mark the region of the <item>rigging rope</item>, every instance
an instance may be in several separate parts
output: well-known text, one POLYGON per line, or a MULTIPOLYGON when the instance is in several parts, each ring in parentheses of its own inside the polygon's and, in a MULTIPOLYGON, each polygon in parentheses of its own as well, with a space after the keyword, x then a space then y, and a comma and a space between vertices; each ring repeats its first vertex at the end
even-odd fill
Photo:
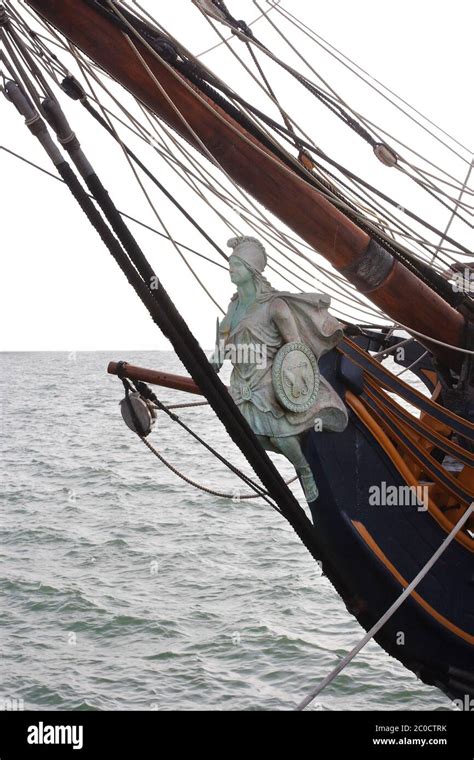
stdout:
MULTIPOLYGON (((164 231, 169 237, 179 255, 193 276, 205 293, 223 315, 225 311, 212 295, 189 263, 186 258, 175 243, 167 228, 139 177, 137 171, 132 162, 136 158, 134 154, 126 148, 115 131, 110 121, 104 112, 104 119, 107 130, 114 137, 121 147, 130 167, 156 218, 164 231)), ((144 172, 159 186, 161 190, 166 196, 170 200, 178 207, 188 220, 194 223, 190 215, 174 200, 172 196, 156 179, 142 163, 144 172)), ((210 240, 209 236, 202 229, 202 233, 207 240, 210 240)), ((214 242, 213 246, 220 250, 214 242)), ((99 188, 99 193, 103 192, 99 188)))
MULTIPOLYGON (((147 384, 142 381, 133 382, 125 377, 124 370, 127 362, 118 362, 117 376, 122 380, 125 391, 129 409, 135 429, 135 433, 153 454, 171 471, 177 476, 200 491, 222 498, 236 500, 246 500, 271 496, 268 492, 262 489, 213 447, 208 444, 173 412, 174 409, 193 408, 197 407, 208 406, 208 402, 201 402, 171 405, 166 405, 161 402, 147 384), (130 391, 133 387, 140 396, 153 404, 156 410, 164 412, 168 417, 182 428, 215 457, 248 485, 251 485, 253 489, 251 493, 241 494, 235 490, 231 493, 217 491, 205 486, 190 478, 170 463, 150 442, 141 427, 133 406, 130 401, 130 391)), ((296 481, 299 477, 297 475, 285 482, 287 486, 296 481)), ((279 512, 275 505, 269 502, 279 512)))
MULTIPOLYGON (((0 150, 3 150, 15 158, 25 163, 33 168, 58 181, 64 184, 64 180, 59 176, 45 169, 32 161, 17 153, 5 146, 0 146, 0 150)), ((171 241, 170 237, 131 215, 119 210, 119 214, 124 218, 135 223, 140 226, 167 240, 171 241)), ((209 258, 203 254, 188 246, 178 241, 173 241, 179 246, 191 253, 222 269, 227 271, 228 267, 220 263, 209 258)), ((92 193, 88 197, 93 198, 92 193)))
MULTIPOLYGON (((364 306, 361 307, 362 301, 360 298, 355 298, 355 306, 360 312, 365 310, 369 313, 372 318, 377 311, 372 307, 367 310, 367 306, 364 310, 364 306)), ((124 214, 125 217, 137 222, 146 228, 152 230, 157 234, 161 236, 168 237, 148 225, 144 224, 144 223, 134 219, 133 217, 129 217, 128 215, 124 214)), ((211 260, 199 253, 182 244, 179 244, 184 248, 209 261, 214 264, 223 268, 220 264, 211 260)), ((342 286, 343 290, 346 290, 348 294, 352 293, 351 292, 349 284, 342 278, 339 278, 342 286)), ((343 310, 337 309, 338 314, 341 314, 344 318, 348 317, 349 321, 353 319, 352 315, 346 314, 343 310)), ((291 262, 293 267, 302 268, 297 262, 291 262)), ((354 295, 349 295, 345 298, 347 303, 347 298, 350 300, 354 300, 354 295)), ((39 167, 35 164, 31 164, 36 168, 42 171, 47 171, 39 167)), ((327 275, 326 270, 321 270, 318 266, 318 269, 322 274, 327 275)), ((250 220, 247 220, 251 226, 255 226, 255 223, 250 220)), ((206 186, 211 190, 215 189, 211 185, 206 186)), ((45 172, 57 179, 60 179, 53 175, 48 172, 45 172)), ((260 227, 259 232, 266 237, 260 227)), ((13 154, 20 158, 26 161, 26 160, 16 154, 13 154)), ((338 301, 339 300, 336 295, 334 300, 338 301)), ((303 272, 307 270, 302 269, 303 272)), ((310 263, 315 264, 311 261, 310 263)), ((306 260, 310 261, 309 259, 306 260)), ((304 281, 304 279, 301 280, 304 281)), ((189 153, 188 156, 189 158, 189 153)), ((28 162, 31 163, 33 162, 28 162)))
MULTIPOLYGON (((465 294, 455 293, 453 291, 443 278, 437 276, 435 272, 417 262, 405 251, 401 253, 400 246, 394 246, 393 242, 387 241, 379 231, 373 230, 370 224, 363 223, 360 219, 356 219, 356 223, 368 232, 406 266, 431 287, 443 298, 452 305, 457 306, 463 301, 470 302, 465 294)), ((165 91, 143 58, 131 39, 127 36, 130 45, 141 62, 167 101, 183 122, 187 129, 213 163, 217 163, 215 157, 211 154, 165 91)), ((173 71, 173 67, 147 40, 110 0, 103 0, 135 36, 139 38, 155 57, 159 58, 168 70, 173 71)), ((400 204, 396 203, 383 194, 381 194, 383 198, 399 208, 400 204)), ((221 166, 228 179, 237 187, 233 180, 221 166)), ((446 238, 462 249, 465 248, 449 238, 446 238)), ((432 231, 438 232, 434 227, 425 223, 432 231)), ((404 208, 405 213, 411 216, 416 216, 404 208)), ((87 0, 86 2, 95 4, 97 0, 87 0)), ((350 211, 345 211, 346 215, 352 218, 350 211)), ((309 146, 313 151, 318 152, 313 146, 309 146)), ((204 105, 208 107, 207 102, 203 101, 204 105)), ((285 129, 278 124, 280 130, 285 129)), ((359 179, 359 181, 366 185, 363 181, 359 179)), ((325 155, 325 160, 329 160, 325 155)))
MULTIPOLYGON (((101 0, 105 3, 110 7, 111 11, 113 10, 115 15, 117 19, 117 23, 122 23, 130 31, 137 37, 138 37, 154 56, 160 59, 165 66, 169 70, 173 73, 173 68, 176 67, 179 71, 181 68, 184 74, 189 77, 192 76, 192 71, 188 66, 181 64, 177 61, 175 55, 171 66, 170 63, 166 58, 162 56, 158 50, 151 43, 150 45, 149 39, 155 39, 151 34, 150 36, 149 29, 146 36, 143 36, 143 23, 139 30, 135 28, 135 27, 118 9, 117 5, 113 5, 110 0, 101 0)), ((374 230, 369 224, 366 229, 363 226, 363 220, 356 217, 354 221, 375 237, 378 233, 380 236, 380 230, 374 230)), ((399 209, 403 209, 404 213, 410 213, 403 206, 398 203, 390 202, 399 209)), ((85 1, 92 5, 97 6, 98 0, 87 0, 85 1)), ((99 5, 99 7, 104 14, 108 12, 102 4, 102 1, 99 5)), ((441 293, 439 294, 446 298, 446 291, 443 296, 443 285, 444 284, 440 283, 441 293)), ((314 150, 318 156, 318 150, 314 146, 309 145, 308 148, 314 150)), ((314 181, 314 177, 306 172, 305 176, 306 180, 309 176, 313 182, 314 181)), ((259 45, 262 50, 267 54, 272 55, 267 49, 259 45)), ((387 245, 389 241, 388 241, 382 237, 382 240, 379 240, 383 246, 384 242, 387 245)), ((287 160, 289 160, 292 164, 292 168, 295 169, 292 158, 287 156, 287 160)), ((203 87, 202 80, 202 76, 206 73, 203 71, 200 72, 202 82, 198 85, 203 87)), ((278 59, 275 60, 281 65, 286 66, 286 64, 278 59)), ((462 245, 452 241, 453 244, 463 249, 462 245)), ((284 131, 284 129, 281 125, 277 125, 277 127, 280 131, 284 131)), ((321 157, 325 160, 330 160, 324 153, 321 157)), ((420 223, 424 223, 422 220, 415 216, 413 217, 420 223)), ((299 172, 304 171, 300 165, 297 166, 299 172)), ((355 175, 352 175, 351 178, 363 182, 360 179, 355 177, 355 175)), ((302 76, 298 72, 290 71, 298 76, 302 76)), ((343 209, 351 219, 350 210, 349 212, 343 209)), ((213 163, 216 163, 215 159, 211 156, 210 158, 213 163)), ((344 171, 342 167, 338 166, 338 170, 344 171)), ((385 200, 391 200, 382 194, 385 200)), ((252 40, 255 44, 259 44, 253 38, 252 40)), ((205 106, 208 108, 208 104, 203 100, 205 106)), ((232 182, 234 181, 227 175, 227 178, 232 182)), ((113 19, 113 14, 110 12, 110 18, 113 19)), ((438 230, 431 230, 439 234, 440 234, 438 230)), ((208 156, 208 153, 204 147, 204 151, 208 156)), ((153 74, 149 72, 151 77, 153 78, 153 74)), ((258 137, 262 140, 262 134, 258 137)), ((183 119, 182 114, 180 114, 180 118, 183 119)), ((333 201, 337 206, 337 203, 334 199, 333 201)), ((189 130, 189 125, 187 125, 187 129, 189 130)), ((196 62, 198 66, 200 62, 196 62)), ((216 114, 218 118, 220 114, 216 114)), ((193 133, 194 138, 197 137, 193 133)), ((376 191, 372 187, 371 190, 376 191)), ((167 94, 163 93, 166 97, 167 94)), ((336 166, 335 162, 332 163, 336 166)), ((240 188, 237 189, 241 192, 240 188)), ((203 148, 202 144, 200 148, 203 148)), ((137 54, 140 55, 138 52, 137 50, 137 54)), ((133 44, 130 42, 131 46, 133 44)), ((215 98, 215 93, 213 97, 215 98)), ((429 229, 431 227, 428 225, 429 229)), ((204 79, 206 78, 204 75, 204 79)), ((193 94, 197 95, 196 93, 193 94)), ((392 245, 393 247, 393 240, 392 245)))
MULTIPOLYGON (((144 382, 138 380, 133 386, 142 397, 153 403, 156 409, 165 413, 170 419, 176 423, 217 459, 248 485, 252 487, 253 493, 245 497, 250 498, 263 497, 276 511, 280 512, 277 506, 266 497, 270 495, 249 477, 222 455, 184 422, 167 406, 160 402, 156 395, 144 382)), ((133 383, 124 377, 123 368, 127 362, 119 362, 117 373, 123 384, 131 415, 135 428, 135 433, 156 457, 179 477, 197 488, 213 495, 227 497, 227 495, 212 491, 189 479, 172 466, 149 442, 143 432, 139 421, 130 402, 130 391, 133 383)))
MULTIPOLYGON (((454 142, 464 149, 471 156, 474 152, 465 146, 424 115, 405 100, 399 96, 353 61, 321 36, 311 29, 285 8, 280 6, 275 8, 280 15, 295 26, 300 23, 299 30, 325 50, 343 65, 349 68, 344 62, 339 60, 334 54, 324 48, 320 41, 329 47, 339 55, 354 66, 369 79, 365 79, 351 68, 352 73, 363 80, 367 85, 373 89, 380 95, 386 99, 406 116, 416 123, 447 148, 452 151, 450 147, 424 127, 412 116, 382 93, 372 84, 367 80, 371 79, 384 89, 403 103, 454 142)), ((460 158, 468 163, 467 159, 457 153, 456 154, 460 158)))
MULTIPOLYGON (((338 313, 342 314, 343 318, 348 317, 349 321, 353 321, 353 316, 351 315, 347 315, 340 309, 338 309, 338 313)), ((362 303, 361 299, 360 298, 356 298, 357 303, 356 306, 360 311, 360 303, 362 303)), ((343 285, 343 289, 347 289, 347 284, 343 285)), ((336 300, 338 300, 337 298, 336 296, 336 300)))
MULTIPOLYGON (((154 21, 150 15, 151 14, 147 14, 148 18, 149 18, 153 21, 154 21)), ((176 44, 180 44, 175 40, 173 39, 175 38, 172 38, 174 43, 176 44)), ((55 34, 54 31, 55 30, 51 30, 53 34, 55 34)), ((189 51, 185 51, 186 53, 189 51)), ((126 2, 125 5, 127 5, 126 2)), ((155 22, 154 22, 155 24, 157 23, 155 22)), ((56 37, 58 36, 56 35, 55 35, 56 37)), ((156 25, 155 28, 156 30, 156 25)), ((141 7, 140 5, 139 7, 141 7)))
MULTIPOLYGON (((444 232, 442 236, 439 244, 436 250, 433 255, 431 264, 435 260, 439 252, 440 247, 446 238, 447 233, 448 233, 454 219, 454 212, 448 221, 444 232)), ((474 157, 473 157, 464 181, 463 187, 461 189, 457 203, 459 204, 461 200, 463 194, 466 188, 474 166, 474 157)))
MULTIPOLYGON (((342 287, 347 294, 346 298, 353 300, 356 305, 356 308, 360 309, 362 304, 362 308, 370 312, 372 320, 376 313, 380 319, 380 317, 377 310, 371 305, 367 303, 366 299, 361 299, 361 297, 355 294, 354 290, 346 282, 344 285, 340 284, 337 286, 340 288, 342 287), (349 297, 349 293, 351 294, 349 297)), ((281 239, 284 246, 288 248, 299 256, 301 256, 301 252, 297 249, 291 241, 291 239, 286 233, 283 237, 278 229, 276 232, 281 239)), ((438 281, 438 287, 441 288, 444 297, 452 298, 453 294, 451 287, 447 283, 445 279, 443 279, 438 281)), ((333 275, 328 273, 326 269, 322 269, 321 267, 316 267, 319 273, 325 277, 331 276, 333 280, 337 281, 341 284, 341 278, 333 275)), ((424 277, 428 276, 428 282, 432 288, 432 283, 431 281, 434 275, 432 274, 431 270, 426 270, 424 277)), ((262 216, 263 222, 266 227, 268 224, 268 219, 262 216)), ((286 277, 279 272, 279 275, 288 281, 290 281, 286 277)), ((270 223, 269 229, 274 229, 273 223, 270 223)), ((313 260, 309 260, 312 266, 316 266, 313 260)), ((420 276, 419 266, 415 273, 420 276)), ((291 263, 292 267, 296 266, 293 260, 291 263)), ((353 319, 352 315, 347 315, 349 319, 353 319)), ((258 211, 260 217, 262 212, 258 211)), ((338 306, 339 313, 342 313, 338 306)), ((251 220, 247 219, 247 222, 251 222, 251 220)), ((459 298, 461 298, 461 294, 458 294, 459 298)), ((246 218, 242 216, 240 212, 241 218, 246 218)), ((336 295, 334 299, 338 300, 336 295)), ((213 190, 212 186, 210 189, 213 190)), ((344 318, 346 316, 344 313, 344 318)), ((301 279, 304 281, 304 278, 301 279)), ((283 255, 287 254, 280 254, 283 255)))
POLYGON ((25 117, 28 125, 33 128, 41 143, 81 207, 97 231, 137 294, 149 311, 150 315, 173 345, 177 354, 203 392, 210 404, 225 426, 232 439, 242 451, 283 515, 291 524, 305 546, 316 559, 320 559, 320 549, 313 526, 242 416, 222 383, 211 366, 202 350, 156 276, 140 248, 135 244, 124 249, 105 222, 99 211, 90 199, 72 170, 52 140, 42 120, 26 100, 19 87, 15 85, 7 89, 8 96, 14 99, 16 106, 25 117), (159 283, 159 288, 151 290, 148 284, 154 280, 159 283))
MULTIPOLYGON (((379 155, 378 149, 390 150, 387 146, 379 143, 354 119, 347 114, 342 107, 334 104, 330 105, 331 100, 327 101, 329 96, 295 70, 288 66, 280 59, 275 56, 260 42, 253 35, 251 38, 246 35, 243 28, 239 26, 239 37, 243 35, 247 45, 251 42, 258 47, 284 68, 314 95, 324 102, 337 115, 342 116, 343 120, 357 132, 373 147, 376 154, 379 155)), ((301 54, 289 41, 268 17, 267 20, 271 25, 286 42, 296 54, 299 58, 303 60, 314 73, 319 76, 301 55, 301 54)), ((468 221, 457 212, 457 205, 453 209, 449 205, 448 208, 465 223, 471 226, 468 221)), ((230 27, 236 31, 237 27, 241 22, 236 22, 232 17, 228 21, 230 27)), ((412 175, 407 175, 427 192, 431 192, 412 175)), ((430 193, 439 202, 447 205, 437 196, 430 193)), ((254 0, 254 4, 261 10, 256 0, 254 0)), ((215 28, 215 26, 209 19, 209 23, 215 28)), ((394 160, 396 166, 396 154, 394 154, 394 160)), ((347 103, 343 105, 347 108, 347 103)), ((401 171, 401 167, 396 167, 401 171)))
MULTIPOLYGON (((293 50, 300 58, 302 60, 303 60, 306 65, 318 76, 319 76, 315 70, 310 65, 301 55, 297 49, 293 46, 275 25, 274 23, 269 20, 269 24, 270 22, 273 28, 274 27, 283 38, 290 46, 293 50)), ((398 156, 399 159, 405 163, 408 163, 400 156, 398 156)), ((396 164, 396 168, 400 170, 401 170, 401 167, 396 164)), ((438 187, 436 189, 439 194, 441 192, 443 195, 442 191, 440 191, 438 187)), ((357 75, 357 72, 355 72, 351 69, 349 69, 351 72, 357 75)), ((355 115, 359 118, 362 118, 359 113, 355 115)), ((363 120, 365 123, 370 124, 366 118, 365 120, 363 120)), ((257 2, 254 0, 254 4, 258 7, 259 7, 257 2)), ((412 175, 409 175, 415 182, 416 180, 412 175)), ((388 101, 397 107, 399 107, 395 105, 392 100, 388 101)), ((374 87, 368 82, 366 82, 366 80, 362 80, 371 86, 374 87)), ((463 221, 468 224, 470 224, 464 219, 463 217, 463 221)), ((406 115, 408 115, 403 110, 402 112, 406 115)), ((343 63, 343 62, 336 58, 339 62, 343 63)), ((326 50, 327 49, 322 46, 324 50, 326 50)), ((408 148, 408 150, 413 150, 410 148, 408 148)), ((456 210, 458 204, 455 207, 456 210)), ((355 113, 353 110, 352 108, 352 112, 355 113)), ((290 15, 292 15, 288 13, 290 12, 286 12, 290 15)), ((331 51, 327 51, 325 52, 329 52, 331 51)), ((347 104, 343 104, 346 105, 347 108, 347 104)), ((451 199, 449 200, 453 200, 455 199, 451 199)), ((378 90, 375 91, 379 92, 378 90)), ((429 122, 432 123, 433 125, 433 122, 429 122)), ((326 83, 325 83, 326 85, 328 84, 326 83)), ((453 138, 452 138, 453 140, 455 139, 453 138)), ((306 35, 309 36, 311 35, 306 35)), ((332 56, 335 57, 337 56, 332 56)), ((383 93, 378 93, 381 94, 383 93)), ((408 146, 403 146, 406 147, 408 146)), ((445 146, 448 147, 450 146, 445 146)), ((329 44, 328 42, 327 44, 329 44)), ((333 55, 332 53, 331 55, 333 55)), ((344 65, 346 65, 345 63, 344 65)), ((348 66, 347 68, 349 68, 348 66)), ((375 87, 374 89, 376 89, 375 87)), ((413 110, 415 110, 414 108, 413 110)), ((460 218, 462 218, 461 216, 460 218)), ((431 135, 431 132, 430 133, 431 135)))
POLYGON ((217 252, 222 257, 227 260, 227 256, 215 242, 177 200, 128 146, 125 145, 118 135, 115 129, 111 126, 109 121, 98 113, 90 103, 85 92, 79 83, 72 77, 64 79, 61 85, 62 89, 71 97, 80 101, 83 106, 104 129, 119 143, 126 153, 171 202, 173 203, 180 212, 198 231, 205 239, 217 252))
MULTIPOLYGON (((198 490, 213 496, 225 499, 229 499, 235 501, 248 500, 252 500, 260 497, 269 495, 267 491, 260 493, 256 492, 241 494, 237 491, 231 492, 224 492, 215 490, 192 479, 169 462, 156 448, 148 439, 143 436, 139 435, 140 439, 151 452, 174 474, 179 478, 198 490)), ((286 482, 286 485, 290 485, 297 480, 297 475, 286 482)))
MULTIPOLYGON (((258 215, 265 219, 258 207, 248 197, 216 160, 197 136, 181 112, 177 108, 146 63, 131 39, 127 35, 127 40, 139 59, 162 94, 181 120, 186 128, 201 147, 206 155, 210 158, 211 162, 223 171, 227 178, 235 188, 251 205, 258 215)), ((159 58, 165 67, 175 76, 178 76, 171 65, 163 58, 157 52, 123 16, 124 23, 129 26, 134 35, 138 37, 149 50, 155 58, 159 58)), ((199 97, 205 107, 210 110, 210 105, 192 90, 194 96, 199 97)), ((110 4, 110 7, 121 16, 116 7, 110 4)), ((218 118, 222 119, 218 112, 212 111, 218 118)), ((279 229, 277 233, 285 239, 279 229)), ((190 89, 185 80, 183 85, 190 89)), ((91 3, 96 0, 86 0, 91 3)), ((104 0, 104 2, 109 2, 109 0, 104 0)), ((248 141, 246 137, 243 138, 248 141)))

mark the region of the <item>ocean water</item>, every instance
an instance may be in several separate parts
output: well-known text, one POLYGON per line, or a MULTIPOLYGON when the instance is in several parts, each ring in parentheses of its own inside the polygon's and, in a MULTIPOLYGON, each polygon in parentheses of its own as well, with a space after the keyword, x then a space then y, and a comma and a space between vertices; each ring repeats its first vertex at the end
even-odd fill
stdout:
MULTIPOLYGON (((21 699, 26 709, 66 710, 289 710, 316 685, 364 633, 286 522, 268 506, 256 500, 238 502, 209 496, 190 487, 161 464, 122 422, 118 404, 123 395, 120 381, 105 372, 109 360, 121 360, 178 373, 183 371, 173 352, 121 352, 83 353, 0 353, 0 385, 2 432, 0 579, 1 620, 0 700, 21 699)), ((423 685, 372 641, 310 708, 318 710, 450 710, 450 700, 434 688, 423 685)), ((150 439, 171 463, 205 486, 232 493, 239 485, 234 476, 162 414, 150 439)), ((250 474, 249 467, 208 408, 198 408, 177 412, 190 426, 250 474)), ((157 395, 168 404, 191 399, 173 391, 157 388, 157 395)), ((285 477, 293 477, 291 466, 280 457, 274 457, 285 477)))

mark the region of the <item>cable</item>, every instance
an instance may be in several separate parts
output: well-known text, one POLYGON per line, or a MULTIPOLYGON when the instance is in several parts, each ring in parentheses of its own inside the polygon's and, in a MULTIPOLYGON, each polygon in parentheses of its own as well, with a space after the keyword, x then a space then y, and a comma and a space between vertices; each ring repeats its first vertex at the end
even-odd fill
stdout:
MULTIPOLYGON (((369 233, 370 235, 370 231, 369 229, 369 233)), ((438 234, 440 234, 439 231, 438 234)), ((398 207, 398 204, 397 205, 398 207)), ((466 253, 467 253, 467 252, 466 251, 466 253)))
MULTIPOLYGON (((473 151, 469 149, 451 136, 436 124, 387 87, 340 51, 304 24, 286 9, 277 6, 277 12, 289 21, 295 26, 297 22, 312 34, 312 40, 322 47, 321 43, 314 37, 317 37, 343 57, 367 76, 397 98, 420 116, 450 139, 472 155, 473 151)), ((413 117, 384 95, 372 84, 351 69, 352 73, 362 79, 370 87, 387 100, 405 115, 421 127, 447 148, 452 151, 453 149, 420 124, 413 117)), ((456 155, 467 162, 465 158, 456 153, 456 155)), ((334 54, 326 50, 331 56, 336 57, 334 54)), ((311 36, 301 29, 300 29, 307 36, 311 36)), ((338 61, 343 65, 347 67, 342 61, 338 61)))
MULTIPOLYGON (((126 253, 117 240, 69 166, 53 143, 41 119, 36 118, 37 127, 33 127, 42 144, 79 204, 107 246, 109 251, 148 310, 153 319, 173 345, 177 354, 225 426, 232 439, 242 451, 283 515, 292 525, 297 534, 313 556, 319 560, 320 550, 313 526, 260 444, 228 393, 225 387, 210 365, 205 355, 150 266, 144 255, 137 246, 126 253), (159 288, 151 290, 148 285, 154 278, 159 284, 159 288)), ((25 116, 28 124, 33 125, 31 108, 25 100, 20 98, 21 91, 10 88, 9 96, 16 98, 20 110, 25 116)))
MULTIPOLYGON (((290 243, 290 249, 297 253, 299 257, 301 254, 291 243, 288 237, 285 234, 284 239, 282 236, 282 240, 284 240, 284 244, 290 243)), ((452 291, 446 283, 444 279, 441 283, 438 283, 438 285, 443 285, 445 289, 444 294, 442 290, 443 297, 447 296, 446 295, 446 287, 449 291, 448 295, 452 296, 452 291)), ((432 279, 432 275, 430 271, 429 275, 430 279, 429 280, 429 284, 433 287, 432 279)), ((420 277, 420 271, 418 266, 416 269, 416 274, 420 277)), ((360 299, 355 299, 357 302, 359 307, 362 302, 360 299)), ((350 298, 355 298, 354 293, 350 298)), ((314 261, 310 263, 314 266, 314 261)), ((373 316, 374 311, 370 312, 373 316)), ((426 275, 424 275, 424 279, 426 280, 426 275)), ((276 234, 280 234, 278 230, 276 234)), ((265 220, 265 224, 267 223, 265 220)), ((280 272, 280 276, 282 276, 281 274, 280 272)), ((367 306, 364 307, 367 308, 367 306)))
MULTIPOLYGON (((47 170, 28 159, 11 150, 5 146, 0 146, 0 150, 3 150, 9 154, 48 176, 64 184, 64 180, 60 177, 47 170)), ((119 210, 120 215, 124 218, 135 223, 140 226, 167 240, 171 240, 169 236, 157 230, 149 225, 126 213, 119 210)), ((188 246, 175 240, 177 245, 212 264, 227 271, 227 267, 209 258, 203 254, 188 246)), ((91 198, 94 196, 90 195, 88 196, 91 198)))

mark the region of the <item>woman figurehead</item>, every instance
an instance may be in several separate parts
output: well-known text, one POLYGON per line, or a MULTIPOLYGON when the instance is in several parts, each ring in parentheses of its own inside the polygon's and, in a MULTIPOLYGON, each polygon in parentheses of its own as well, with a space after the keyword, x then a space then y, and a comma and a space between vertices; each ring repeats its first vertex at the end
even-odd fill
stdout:
MULTIPOLYGON (((341 399, 323 376, 319 377, 317 394, 309 407, 291 408, 281 403, 276 393, 273 380, 273 361, 284 344, 293 345, 292 351, 301 351, 300 345, 312 352, 315 360, 336 346, 343 334, 341 325, 328 311, 330 297, 320 293, 291 293, 274 289, 263 275, 267 262, 267 256, 264 245, 254 237, 246 236, 233 238, 227 242, 233 253, 229 257, 230 279, 238 290, 233 296, 224 319, 218 328, 218 345, 211 361, 217 372, 222 365, 226 350, 233 349, 230 356, 233 366, 230 382, 230 391, 235 403, 264 448, 284 455, 293 463, 300 478, 307 500, 311 504, 317 499, 318 491, 311 468, 303 453, 300 436, 312 428, 318 419, 325 431, 342 431, 347 424, 347 411, 341 399), (264 349, 259 353, 266 358, 263 363, 255 361, 258 352, 251 353, 249 349, 256 346, 264 349)), ((302 395, 308 395, 310 387, 307 376, 294 376, 289 385, 298 389, 306 383, 306 392, 302 395)))

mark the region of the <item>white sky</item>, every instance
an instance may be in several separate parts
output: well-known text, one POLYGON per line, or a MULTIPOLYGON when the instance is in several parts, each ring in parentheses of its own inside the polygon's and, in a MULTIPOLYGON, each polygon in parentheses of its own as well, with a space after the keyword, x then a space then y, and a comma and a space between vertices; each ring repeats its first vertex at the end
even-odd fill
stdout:
MULTIPOLYGON (((66 190, 58 181, 45 177, 0 150, 1 207, 0 350, 136 350, 167 348, 167 343, 66 190)), ((282 5, 469 148, 474 144, 472 85, 472 34, 474 15, 472 3, 465 0, 444 1, 408 0, 382 4, 377 0, 334 0, 323 5, 302 0, 282 0, 282 5)), ((294 109, 317 144, 338 161, 392 193, 406 205, 419 203, 417 210, 443 229, 449 214, 441 207, 419 199, 409 182, 379 165, 369 148, 311 98, 298 94, 294 85, 269 65, 267 69, 288 112, 294 109)), ((320 50, 293 33, 291 39, 299 41, 299 48, 318 71, 355 109, 374 121, 380 121, 429 154, 462 181, 467 166, 403 119, 320 50)), ((212 348, 217 310, 201 292, 169 243, 131 224, 155 270, 204 348, 212 348)), ((128 171, 119 150, 78 106, 62 99, 68 115, 100 177, 119 207, 155 227, 158 223, 128 171)), ((143 0, 142 5, 153 11, 159 21, 197 54, 216 41, 213 33, 190 0, 161 3, 143 0)), ((137 142, 132 144, 178 199, 182 200, 223 248, 229 231, 184 191, 178 179, 165 168, 160 158, 137 142)), ((0 99, 0 143, 51 170, 48 161, 10 104, 0 99)), ((222 47, 201 59, 257 106, 263 104, 259 93, 222 47)), ((175 238, 214 258, 211 250, 157 191, 151 190, 159 211, 175 238)), ((233 291, 226 273, 190 256, 190 260, 224 308, 233 291)), ((254 33, 290 63, 304 72, 304 66, 282 45, 264 19, 255 24, 254 33)), ((228 0, 228 6, 235 16, 250 21, 259 14, 251 0, 228 0)), ((451 231, 473 249, 473 237, 454 225, 451 231)), ((286 287, 275 277, 271 278, 276 286, 286 287)), ((235 49, 242 52, 242 45, 234 40, 235 49)))

